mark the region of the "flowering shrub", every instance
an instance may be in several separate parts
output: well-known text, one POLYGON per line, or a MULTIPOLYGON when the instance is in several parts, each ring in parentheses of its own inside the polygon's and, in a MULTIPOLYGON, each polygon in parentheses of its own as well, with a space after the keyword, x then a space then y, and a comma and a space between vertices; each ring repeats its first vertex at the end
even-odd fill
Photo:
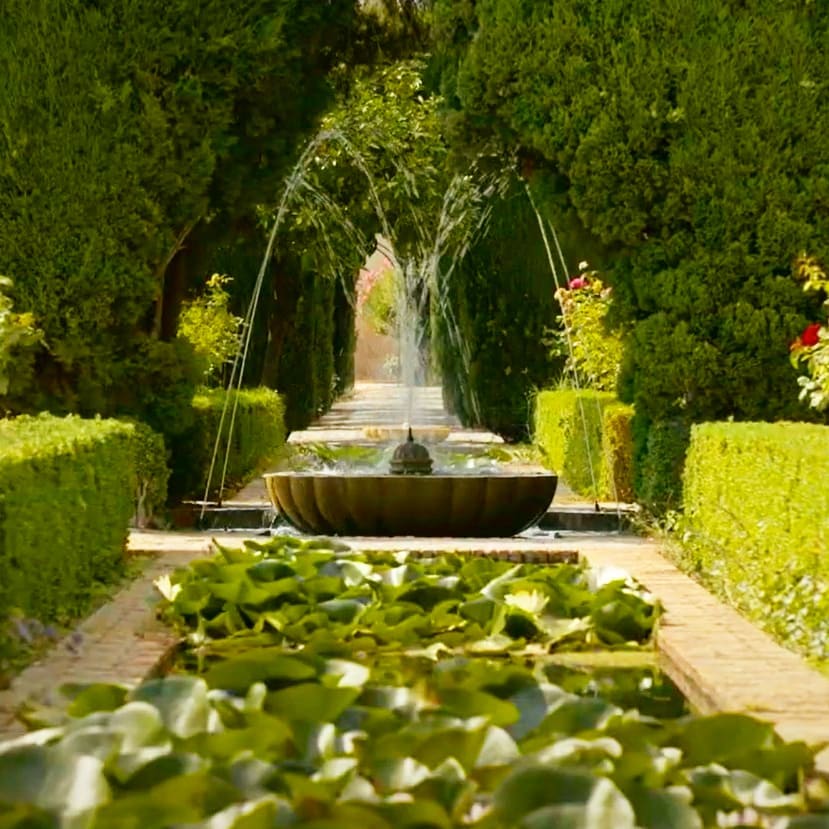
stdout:
MULTIPOLYGON (((810 406, 822 410, 829 407, 829 329, 826 324, 815 322, 807 326, 801 334, 791 345, 791 360, 794 367, 805 367, 809 373, 798 378, 798 382, 801 387, 800 399, 808 400, 810 406)), ((804 290, 808 292, 823 292, 824 296, 823 308, 829 313, 829 279, 823 266, 813 258, 802 254, 797 263, 797 275, 804 283, 804 290)))
POLYGON ((606 286, 596 277, 594 272, 586 272, 570 280, 567 288, 560 288, 556 293, 562 312, 563 332, 556 335, 555 349, 567 357, 565 374, 578 375, 580 386, 598 390, 615 392, 623 350, 621 337, 609 329, 606 320, 611 300, 611 288, 606 286))

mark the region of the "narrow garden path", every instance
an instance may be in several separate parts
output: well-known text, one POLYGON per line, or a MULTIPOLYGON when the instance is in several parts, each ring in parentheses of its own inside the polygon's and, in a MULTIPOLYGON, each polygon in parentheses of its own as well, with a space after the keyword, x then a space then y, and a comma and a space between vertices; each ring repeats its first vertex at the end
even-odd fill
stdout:
MULTIPOLYGON (((401 538, 342 539, 360 550, 403 550, 427 554, 444 551, 536 562, 583 559, 594 565, 621 567, 655 595, 666 609, 656 639, 661 664, 698 711, 743 711, 773 721, 782 737, 829 744, 829 679, 786 650, 677 569, 660 551, 658 542, 624 533, 564 533, 511 539, 401 538)), ((80 682, 135 682, 164 669, 175 647, 175 637, 155 620, 153 579, 209 552, 210 534, 178 531, 132 531, 128 550, 155 556, 142 575, 78 627, 74 633, 19 676, 8 690, 0 692, 0 739, 20 731, 13 719, 15 708, 25 701, 50 701, 61 684, 80 682)), ((309 430, 292 436, 292 440, 327 441, 335 435, 360 433, 354 440, 365 440, 363 429, 390 424, 384 402, 399 393, 394 387, 363 385, 309 430)), ((449 427, 451 438, 468 433, 443 411, 438 391, 423 389, 420 412, 426 424, 449 427)), ((251 503, 265 494, 255 481, 237 497, 251 503)), ((241 546, 246 536, 242 533, 215 534, 223 544, 241 546)), ((829 773, 828 749, 818 756, 820 770, 829 773)), ((473 433, 480 440, 497 440, 487 433, 473 433)))

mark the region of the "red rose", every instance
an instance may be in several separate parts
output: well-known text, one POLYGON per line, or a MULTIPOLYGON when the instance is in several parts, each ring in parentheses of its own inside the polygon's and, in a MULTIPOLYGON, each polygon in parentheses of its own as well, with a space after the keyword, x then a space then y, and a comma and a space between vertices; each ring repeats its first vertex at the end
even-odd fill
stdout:
POLYGON ((802 344, 807 347, 816 345, 820 339, 819 334, 821 327, 820 323, 812 323, 805 328, 800 337, 802 344))
POLYGON ((571 290, 576 290, 584 288, 589 285, 589 280, 585 277, 577 277, 569 281, 568 288, 571 290))

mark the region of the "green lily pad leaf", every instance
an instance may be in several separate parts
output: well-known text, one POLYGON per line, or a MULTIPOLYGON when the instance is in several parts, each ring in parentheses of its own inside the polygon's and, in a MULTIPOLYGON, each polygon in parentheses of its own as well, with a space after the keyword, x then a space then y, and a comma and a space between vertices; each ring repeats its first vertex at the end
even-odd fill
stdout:
POLYGON ((287 581, 291 582, 291 591, 295 590, 296 584, 293 579, 284 579, 279 581, 254 583, 246 578, 241 578, 235 581, 224 583, 212 583, 211 588, 212 595, 232 605, 245 605, 256 606, 264 604, 273 594, 265 588, 275 585, 281 585, 287 581))
POLYGON ((360 693, 360 688, 338 687, 332 688, 310 683, 303 683, 269 693, 266 702, 266 707, 268 711, 290 720, 313 722, 334 722, 346 708, 356 700, 360 693))
POLYGON ((356 758, 348 757, 334 757, 323 762, 316 772, 312 775, 311 779, 315 781, 330 782, 335 782, 339 781, 355 772, 360 762, 356 758))
POLYGON ((205 772, 190 775, 173 777, 145 791, 132 793, 100 807, 95 817, 95 826, 110 829, 165 829, 171 825, 195 823, 228 807, 238 800, 238 793, 232 785, 205 772))
POLYGON ((73 755, 61 752, 58 747, 34 746, 25 746, 0 754, 0 803, 17 804, 29 804, 48 810, 53 810, 69 815, 81 814, 97 807, 109 800, 110 792, 103 770, 103 763, 98 758, 87 755, 73 755))
POLYGON ((197 754, 173 754, 165 753, 152 759, 136 770, 134 774, 124 782, 125 789, 137 792, 144 791, 158 785, 166 780, 196 773, 207 768, 208 762, 197 754))
POLYGON ((327 679, 336 679, 336 687, 348 687, 361 688, 368 682, 370 675, 369 667, 356 662, 339 659, 327 659, 325 665, 323 676, 327 679))
POLYGON ((606 811, 585 805, 565 803, 547 806, 526 815, 517 825, 517 829, 582 829, 626 829, 635 825, 631 822, 618 822, 626 818, 611 810, 606 811))
MULTIPOLYGON (((236 547, 231 547, 223 545, 215 539, 212 539, 213 548, 217 551, 228 564, 243 563, 249 561, 251 555, 247 550, 236 547)), ((256 549, 255 544, 246 545, 256 549)))
POLYGON ((130 702, 113 712, 109 719, 109 727, 121 735, 121 754, 125 755, 149 746, 165 747, 169 746, 169 738, 161 712, 158 708, 148 702, 135 701, 130 702))
POLYGON ((745 714, 733 713, 721 713, 703 717, 693 718, 687 721, 677 737, 675 744, 682 750, 687 766, 703 765, 721 762, 736 754, 744 755, 754 750, 775 747, 781 742, 775 733, 772 725, 745 714))
POLYGON ((594 739, 584 739, 572 737, 558 740, 534 753, 533 757, 534 761, 546 765, 560 765, 565 764, 592 767, 607 759, 616 760, 622 756, 622 746, 614 739, 607 737, 602 737, 594 739))
POLYGON ((273 690, 289 685, 314 679, 317 675, 317 670, 310 660, 288 654, 281 647, 270 647, 250 651, 241 656, 214 663, 205 675, 205 680, 211 688, 220 688, 242 694, 247 692, 252 685, 261 682, 273 690))
POLYGON ((68 684, 61 686, 60 693, 71 701, 67 708, 67 712, 70 716, 79 718, 98 711, 112 711, 118 708, 126 702, 128 690, 125 686, 115 684, 94 683, 90 684, 68 684))
POLYGON ((346 624, 350 624, 356 621, 365 610, 366 606, 361 602, 355 599, 332 599, 318 604, 319 609, 325 612, 332 621, 346 624))
POLYGON ((365 778, 355 774, 347 783, 340 794, 340 802, 358 801, 368 803, 377 803, 380 799, 372 783, 365 778))
POLYGON ((435 801, 418 800, 413 802, 395 802, 382 804, 377 808, 395 829, 452 829, 452 823, 451 819, 444 809, 435 801))
POLYGON ((647 829, 704 829, 701 817, 691 805, 692 797, 691 791, 684 787, 673 787, 664 790, 652 789, 641 786, 632 786, 625 791, 635 811, 637 825, 647 829))
POLYGON ((587 829, 635 829, 635 820, 632 805, 609 779, 592 775, 586 772, 529 765, 518 769, 509 775, 497 789, 494 796, 495 813, 506 826, 525 826, 532 829, 562 825, 587 829))
POLYGON ((264 559, 247 568, 247 575, 253 580, 259 582, 272 582, 283 579, 294 577, 295 573, 294 569, 286 562, 273 559, 264 559))
POLYGON ((610 718, 621 713, 620 709, 611 705, 600 698, 569 696, 555 705, 545 718, 539 728, 542 733, 547 735, 557 733, 570 735, 603 728, 610 718))
POLYGON ((376 780, 385 791, 390 792, 406 791, 415 787, 429 778, 431 773, 428 767, 411 757, 385 760, 377 764, 375 771, 376 780))
POLYGON ((501 700, 487 692, 462 689, 447 689, 441 691, 439 697, 442 708, 455 715, 466 718, 481 716, 488 717, 491 723, 498 726, 507 726, 519 720, 519 711, 512 702, 501 700))
POLYGON ((185 676, 173 676, 144 682, 130 693, 131 700, 145 702, 154 706, 160 713, 166 728, 175 735, 182 738, 187 738, 206 729, 210 712, 206 683, 202 679, 185 676))
POLYGON ((411 603, 416 605, 426 611, 430 611, 437 605, 442 602, 458 598, 458 594, 456 590, 434 584, 419 584, 406 591, 398 597, 398 601, 411 603))
POLYGON ((515 741, 506 730, 492 725, 487 729, 483 743, 474 764, 474 768, 483 768, 510 765, 519 759, 520 751, 515 741))
POLYGON ((479 592, 484 597, 498 601, 501 601, 506 593, 510 592, 510 582, 514 581, 522 570, 523 565, 515 565, 498 575, 481 588, 479 592))
POLYGON ((481 596, 462 603, 459 607, 459 612, 462 617, 477 622, 482 626, 488 625, 495 617, 498 612, 503 612, 503 605, 485 596, 481 596))
POLYGON ((295 816, 293 810, 288 802, 272 794, 242 803, 232 805, 197 824, 191 824, 187 829, 271 829, 275 826, 285 826, 292 822, 295 816))

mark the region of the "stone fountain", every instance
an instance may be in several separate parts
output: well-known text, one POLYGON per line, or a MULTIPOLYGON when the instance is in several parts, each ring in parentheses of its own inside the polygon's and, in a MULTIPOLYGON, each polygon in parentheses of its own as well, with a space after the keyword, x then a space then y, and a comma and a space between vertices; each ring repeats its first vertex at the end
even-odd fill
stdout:
POLYGON ((314 534, 368 536, 496 537, 510 537, 537 523, 548 509, 556 490, 557 475, 543 472, 476 474, 445 474, 432 472, 432 460, 426 447, 416 442, 410 428, 407 440, 395 449, 388 474, 295 472, 277 472, 264 475, 268 494, 277 510, 300 531, 314 534))

